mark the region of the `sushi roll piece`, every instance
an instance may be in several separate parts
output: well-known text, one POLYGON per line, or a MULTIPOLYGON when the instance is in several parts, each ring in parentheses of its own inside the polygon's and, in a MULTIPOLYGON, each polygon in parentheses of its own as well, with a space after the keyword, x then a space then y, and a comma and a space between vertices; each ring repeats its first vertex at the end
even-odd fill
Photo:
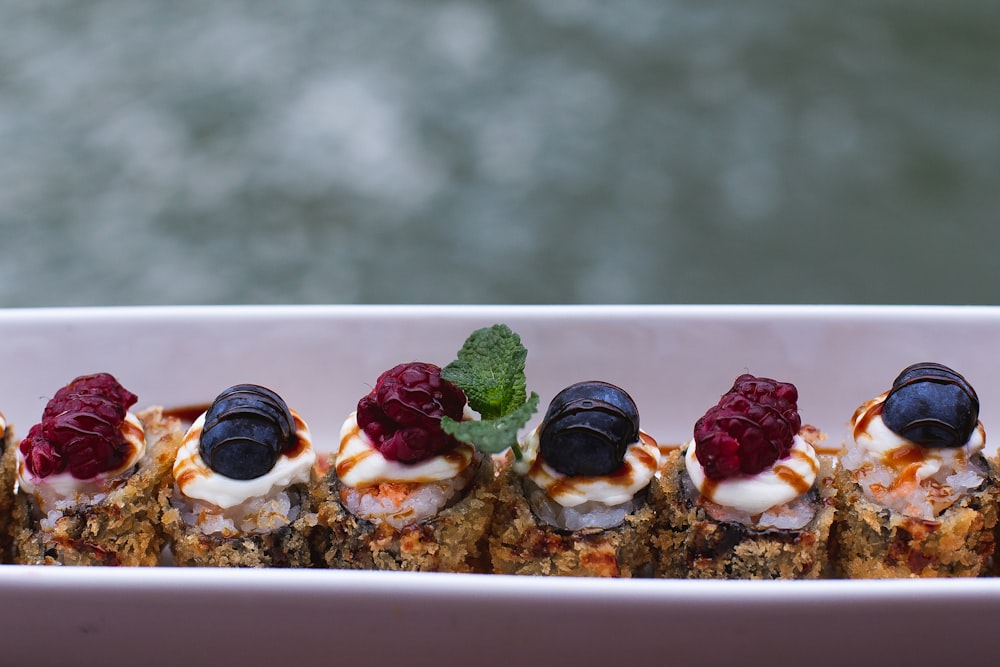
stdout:
POLYGON ((316 456, 307 424, 280 396, 268 388, 252 384, 234 385, 218 395, 208 410, 196 418, 187 431, 172 466, 172 483, 162 498, 164 526, 170 538, 174 563, 181 566, 263 567, 310 567, 313 563, 309 536, 315 523, 309 492, 316 456))
POLYGON ((816 453, 814 446, 823 436, 814 428, 802 425, 797 405, 798 391, 792 384, 746 374, 737 378, 732 388, 695 424, 693 440, 669 455, 650 495, 659 515, 656 532, 657 576, 683 578, 774 579, 818 578, 826 573, 831 528, 835 517, 834 491, 830 461, 816 453))
POLYGON ((8 424, 4 415, 0 412, 0 469, 0 563, 10 563, 11 552, 12 526, 11 519, 13 511, 14 495, 17 474, 16 447, 13 427, 8 424))
POLYGON ((853 578, 973 576, 987 574, 995 549, 998 491, 995 463, 984 457, 985 431, 979 419, 979 398, 965 377, 941 364, 925 362, 907 367, 897 376, 889 390, 861 405, 855 412, 836 476, 839 504, 836 563, 840 575, 853 578))
POLYGON ((169 478, 170 466, 182 435, 180 421, 165 416, 158 407, 135 413, 130 410, 138 398, 108 373, 78 377, 56 392, 43 411, 41 422, 32 427, 16 449, 18 491, 14 503, 14 562, 24 564, 152 566, 159 564, 166 543, 157 497, 169 478))
POLYGON ((490 554, 494 572, 504 574, 622 577, 651 576, 651 534, 656 514, 646 495, 660 463, 660 450, 655 440, 639 428, 639 412, 633 399, 621 388, 602 381, 585 381, 564 388, 552 400, 541 423, 522 441, 520 461, 512 453, 498 478, 499 498, 490 538, 490 554))
POLYGON ((458 421, 473 418, 462 389, 441 377, 441 368, 428 362, 409 362, 382 372, 371 392, 360 399, 356 410, 350 413, 342 428, 339 448, 331 465, 313 491, 317 505, 322 561, 331 568, 420 571, 485 572, 486 538, 495 502, 493 485, 494 467, 490 456, 442 431, 442 418, 458 421))

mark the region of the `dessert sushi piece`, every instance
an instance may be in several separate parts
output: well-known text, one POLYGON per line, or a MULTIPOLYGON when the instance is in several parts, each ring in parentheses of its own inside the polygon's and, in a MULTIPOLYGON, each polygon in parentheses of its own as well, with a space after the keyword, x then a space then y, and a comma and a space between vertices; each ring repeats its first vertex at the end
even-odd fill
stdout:
POLYGON ((441 377, 441 368, 431 363, 411 362, 395 366, 381 374, 371 392, 360 399, 356 411, 351 412, 342 427, 340 445, 334 461, 315 489, 323 560, 330 568, 470 572, 484 570, 485 536, 492 517, 494 503, 492 459, 472 445, 461 441, 441 430, 443 416, 457 421, 471 418, 464 391, 441 377))
POLYGON ((161 496, 164 526, 170 538, 175 564, 184 566, 275 567, 310 567, 313 563, 309 536, 315 523, 309 492, 316 456, 307 424, 278 394, 257 384, 234 385, 218 395, 208 410, 197 417, 187 431, 172 466, 172 483, 161 496))
POLYGON ((732 388, 695 423, 693 440, 669 455, 650 495, 659 516, 654 540, 658 554, 656 574, 661 577, 766 579, 819 578, 827 567, 830 534, 835 515, 831 462, 817 455, 814 446, 823 436, 814 427, 802 425, 797 405, 798 391, 792 384, 746 374, 737 378, 732 388))
POLYGON ((13 511, 14 493, 17 472, 16 451, 16 445, 13 427, 8 424, 4 415, 0 412, 0 563, 8 563, 11 555, 11 534, 12 528, 11 519, 13 511))
POLYGON ((179 420, 165 416, 158 407, 135 413, 129 410, 138 400, 111 375, 102 373, 77 378, 56 392, 43 411, 41 422, 32 427, 16 449, 18 491, 14 502, 14 561, 21 564, 105 565, 148 566, 159 564, 165 542, 157 496, 169 478, 170 465, 182 434, 179 420))
POLYGON ((339 450, 332 465, 315 489, 324 563, 335 568, 426 571, 489 572, 487 540, 496 500, 493 456, 515 445, 517 433, 537 408, 538 394, 527 395, 524 372, 526 352, 518 336, 503 324, 474 330, 458 352, 458 358, 442 369, 428 362, 402 363, 382 373, 371 392, 363 397, 343 425, 339 450))
POLYGON ((985 431, 979 419, 979 398, 964 376, 941 364, 924 362, 904 368, 887 391, 861 405, 853 414, 851 432, 843 451, 835 478, 838 492, 837 549, 835 563, 840 575, 853 578, 970 576, 986 574, 994 553, 997 516, 998 486, 995 465, 984 457, 985 431))
POLYGON ((659 465, 660 450, 654 439, 639 428, 639 412, 632 398, 620 387, 601 381, 586 381, 569 386, 554 396, 541 423, 521 443, 522 456, 511 453, 498 478, 499 497, 490 538, 490 556, 495 573, 551 575, 619 577, 648 576, 652 573, 651 533, 656 512, 647 501, 647 491, 659 465))

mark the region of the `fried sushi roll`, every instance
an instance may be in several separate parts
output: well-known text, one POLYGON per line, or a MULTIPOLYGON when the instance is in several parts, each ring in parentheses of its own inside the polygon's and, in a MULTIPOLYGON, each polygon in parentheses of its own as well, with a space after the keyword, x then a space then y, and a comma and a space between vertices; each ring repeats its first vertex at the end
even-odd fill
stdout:
POLYGON ((812 427, 802 425, 797 406, 797 390, 792 384, 746 375, 737 378, 732 389, 695 424, 693 440, 669 455, 650 495, 659 517, 654 539, 657 552, 656 576, 682 578, 771 579, 818 578, 826 573, 830 533, 835 515, 834 492, 830 462, 817 455, 813 445, 823 436, 812 427))
POLYGON ((639 429, 639 414, 633 399, 621 388, 605 382, 589 381, 567 387, 554 397, 541 424, 522 442, 523 457, 518 461, 511 454, 498 479, 499 499, 490 536, 490 554, 494 573, 506 574, 624 577, 651 575, 651 533, 656 512, 647 501, 647 490, 659 466, 659 449, 654 439, 639 429))
POLYGON ((41 422, 32 427, 16 449, 18 486, 13 515, 15 563, 29 564, 152 566, 159 564, 166 543, 157 496, 169 478, 170 466, 182 435, 180 421, 164 416, 158 407, 135 413, 128 410, 138 399, 107 373, 79 377, 58 391, 44 409, 41 422))
POLYGON ((13 512, 14 496, 17 474, 16 446, 13 427, 8 424, 4 415, 0 413, 0 469, 0 563, 10 563, 11 553, 12 525, 11 520, 13 512))
POLYGON ((183 566, 262 567, 310 567, 313 563, 309 537, 316 520, 311 508, 309 491, 316 456, 307 424, 278 394, 260 385, 244 384, 227 388, 215 400, 209 409, 195 420, 186 433, 172 467, 172 484, 162 496, 164 526, 169 535, 175 564, 183 566))
POLYGON ((372 391, 361 399, 344 424, 336 458, 313 492, 317 507, 322 561, 331 568, 420 571, 485 572, 486 537, 495 505, 493 460, 470 444, 459 441, 442 430, 441 421, 445 416, 457 421, 472 418, 463 390, 441 378, 441 369, 432 363, 412 362, 398 365, 381 374, 372 391))
POLYGON ((938 363, 918 363, 904 369, 894 381, 891 389, 861 405, 853 415, 851 436, 845 444, 836 476, 839 502, 836 565, 840 575, 852 578, 975 576, 987 574, 994 554, 998 493, 996 465, 984 457, 985 431, 979 419, 979 399, 974 389, 962 375, 938 363))

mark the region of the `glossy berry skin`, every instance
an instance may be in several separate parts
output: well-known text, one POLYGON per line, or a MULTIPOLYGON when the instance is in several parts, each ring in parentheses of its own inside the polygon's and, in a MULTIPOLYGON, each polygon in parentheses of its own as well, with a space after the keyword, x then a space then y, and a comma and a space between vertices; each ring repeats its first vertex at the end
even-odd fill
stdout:
POLYGON ((788 455, 793 445, 793 439, 802 426, 797 406, 797 389, 791 384, 745 374, 737 378, 732 388, 694 426, 695 453, 708 478, 717 481, 741 475, 754 475, 770 467, 775 461, 788 455))
POLYGON ((380 375, 373 390, 359 401, 357 409, 357 424, 386 459, 410 463, 418 462, 454 448, 458 442, 441 429, 441 420, 445 415, 457 421, 462 421, 466 397, 461 389, 441 377, 441 369, 432 363, 410 362, 395 366, 380 375))
POLYGON ((559 392, 550 403, 539 431, 541 457, 555 470, 567 476, 598 476, 610 474, 621 467, 628 446, 639 439, 639 415, 634 400, 622 389, 606 382, 588 381, 572 385, 559 392))
POLYGON ((242 384, 228 388, 217 397, 206 414, 199 446, 201 458, 214 472, 233 479, 246 480, 261 477, 272 469, 279 455, 295 446, 296 441, 295 421, 284 400, 273 391, 259 385, 242 384))
POLYGON ((975 391, 962 375, 943 365, 930 362, 923 362, 906 367, 896 379, 882 406, 882 418, 887 427, 895 433, 912 442, 929 447, 960 447, 968 442, 978 422, 979 410, 979 400, 975 391))
POLYGON ((78 377, 57 391, 44 408, 41 422, 33 426, 19 446, 29 472, 40 478, 69 471, 76 479, 90 479, 101 473, 116 469, 122 465, 128 452, 121 430, 128 409, 137 401, 137 397, 120 385, 114 377, 106 373, 78 377))

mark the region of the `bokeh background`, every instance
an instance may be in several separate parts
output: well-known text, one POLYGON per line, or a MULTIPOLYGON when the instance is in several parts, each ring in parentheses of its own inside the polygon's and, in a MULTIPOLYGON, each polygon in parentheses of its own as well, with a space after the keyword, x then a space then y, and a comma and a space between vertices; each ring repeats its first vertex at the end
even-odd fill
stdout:
POLYGON ((176 2, 5 0, 0 5, 0 306, 292 303, 997 303, 1000 190, 1000 4, 987 0, 953 3, 914 0, 820 1, 570 0, 339 2, 324 0, 176 2))

